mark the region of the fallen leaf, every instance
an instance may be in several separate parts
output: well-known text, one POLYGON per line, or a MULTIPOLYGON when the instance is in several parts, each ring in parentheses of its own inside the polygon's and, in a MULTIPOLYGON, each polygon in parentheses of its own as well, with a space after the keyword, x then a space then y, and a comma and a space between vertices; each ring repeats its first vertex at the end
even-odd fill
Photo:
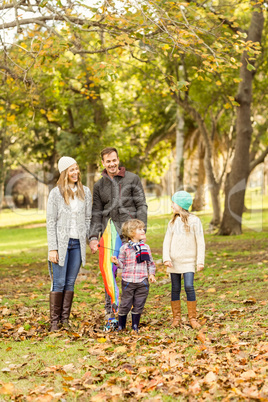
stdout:
POLYGON ((198 394, 201 390, 201 389, 200 385, 198 381, 194 382, 191 386, 190 384, 189 389, 190 393, 194 394, 194 395, 198 394))
POLYGON ((103 338, 99 338, 96 340, 100 343, 105 343, 106 342, 106 338, 105 338, 101 337, 103 338))
POLYGON ((245 380, 248 380, 256 377, 256 373, 252 370, 249 370, 245 372, 240 376, 245 380))
POLYGON ((66 372, 73 372, 75 371, 75 367, 73 363, 71 363, 69 364, 65 365, 61 368, 66 372))
POLYGON ((242 302, 245 304, 255 304, 257 301, 255 298, 251 297, 250 297, 242 302))
POLYGON ((4 383, 0 389, 0 394, 3 395, 13 395, 15 390, 14 384, 12 383, 6 383, 5 385, 4 383))
POLYGON ((127 347, 125 346, 120 346, 114 349, 114 353, 126 353, 127 349, 127 347))
POLYGON ((215 293, 216 291, 216 289, 214 288, 208 288, 206 291, 206 292, 211 293, 215 293))
POLYGON ((209 384, 217 380, 217 377, 214 372, 210 371, 204 378, 204 382, 207 384, 209 384))
POLYGON ((197 336, 197 339, 203 343, 207 340, 206 339, 205 334, 201 331, 200 331, 197 336))

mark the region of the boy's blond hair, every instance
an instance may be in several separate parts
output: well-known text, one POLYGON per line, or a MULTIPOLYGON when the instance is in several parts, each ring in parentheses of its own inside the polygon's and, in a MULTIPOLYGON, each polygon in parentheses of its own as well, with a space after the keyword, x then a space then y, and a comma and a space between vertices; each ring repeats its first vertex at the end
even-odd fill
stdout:
POLYGON ((144 222, 140 221, 142 220, 134 219, 133 219, 126 221, 122 226, 122 235, 129 240, 132 240, 133 236, 134 237, 136 229, 143 229, 145 226, 144 222))

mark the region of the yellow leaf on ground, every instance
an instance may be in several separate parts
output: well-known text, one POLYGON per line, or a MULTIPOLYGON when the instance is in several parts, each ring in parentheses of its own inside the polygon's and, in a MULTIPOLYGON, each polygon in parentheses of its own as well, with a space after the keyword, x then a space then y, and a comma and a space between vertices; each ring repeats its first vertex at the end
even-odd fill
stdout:
POLYGON ((214 288, 208 288, 206 292, 211 293, 217 292, 216 291, 216 289, 214 288))
POLYGON ((5 385, 4 383, 0 389, 0 394, 3 395, 13 395, 14 391, 15 391, 15 387, 14 387, 13 383, 6 383, 5 385))
POLYGON ((98 341, 100 343, 105 343, 106 342, 106 338, 101 337, 103 338, 98 338, 97 342, 98 341))

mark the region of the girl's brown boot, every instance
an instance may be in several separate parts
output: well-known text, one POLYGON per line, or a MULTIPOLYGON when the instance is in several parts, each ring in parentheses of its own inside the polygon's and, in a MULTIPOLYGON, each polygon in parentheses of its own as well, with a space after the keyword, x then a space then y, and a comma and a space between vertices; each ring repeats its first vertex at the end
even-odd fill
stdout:
POLYGON ((180 325, 181 321, 181 301, 179 300, 175 301, 171 301, 171 305, 173 316, 173 321, 171 325, 172 328, 178 327, 180 325))
POLYGON ((193 329, 198 329, 202 326, 198 323, 196 316, 197 318, 196 309, 196 301, 187 301, 188 313, 189 320, 191 325, 193 329))

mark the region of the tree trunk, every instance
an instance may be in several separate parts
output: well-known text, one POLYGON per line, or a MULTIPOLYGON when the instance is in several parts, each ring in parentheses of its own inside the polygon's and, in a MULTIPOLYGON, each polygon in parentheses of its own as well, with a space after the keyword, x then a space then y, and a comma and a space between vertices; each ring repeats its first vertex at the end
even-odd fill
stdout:
POLYGON ((178 106, 177 108, 176 115, 176 181, 175 185, 176 191, 183 189, 183 168, 184 162, 183 158, 184 144, 184 119, 183 115, 180 110, 178 106))
POLYGON ((193 199, 192 211, 199 211, 203 210, 205 202, 204 192, 205 180, 206 176, 204 162, 205 152, 205 148, 201 140, 200 142, 199 140, 198 153, 199 164, 198 169, 198 178, 197 189, 196 191, 194 201, 193 199))
POLYGON ((4 154, 5 150, 5 134, 4 130, 1 130, 0 143, 0 211, 2 210, 4 198, 4 191, 5 173, 4 154))
MULTIPOLYGON (((241 61, 242 65, 240 71, 240 77, 242 80, 239 85, 238 92, 236 99, 239 104, 237 111, 236 130, 237 134, 236 138, 234 159, 233 160, 231 170, 226 179, 225 188, 225 206, 219 234, 224 235, 232 235, 241 234, 242 230, 242 218, 246 186, 250 170, 249 164, 250 162, 250 148, 252 133, 251 112, 252 90, 252 83, 255 72, 247 70, 248 60, 248 54, 244 51, 241 61)), ((251 23, 248 33, 247 41, 260 42, 264 23, 264 18, 260 6, 255 6, 257 10, 253 11, 251 23)))
POLYGON ((93 188, 95 180, 95 175, 97 168, 97 167, 95 163, 92 163, 87 165, 87 170, 86 185, 90 190, 93 195, 93 188))
POLYGON ((204 120, 198 111, 193 107, 189 103, 187 97, 183 99, 179 96, 175 96, 176 101, 184 110, 188 112, 198 125, 201 134, 203 138, 206 150, 205 155, 205 169, 212 201, 213 209, 213 217, 210 223, 213 226, 219 226, 221 219, 221 212, 219 194, 221 183, 221 181, 217 181, 214 172, 212 161, 212 146, 211 141, 209 137, 209 133, 204 120))

